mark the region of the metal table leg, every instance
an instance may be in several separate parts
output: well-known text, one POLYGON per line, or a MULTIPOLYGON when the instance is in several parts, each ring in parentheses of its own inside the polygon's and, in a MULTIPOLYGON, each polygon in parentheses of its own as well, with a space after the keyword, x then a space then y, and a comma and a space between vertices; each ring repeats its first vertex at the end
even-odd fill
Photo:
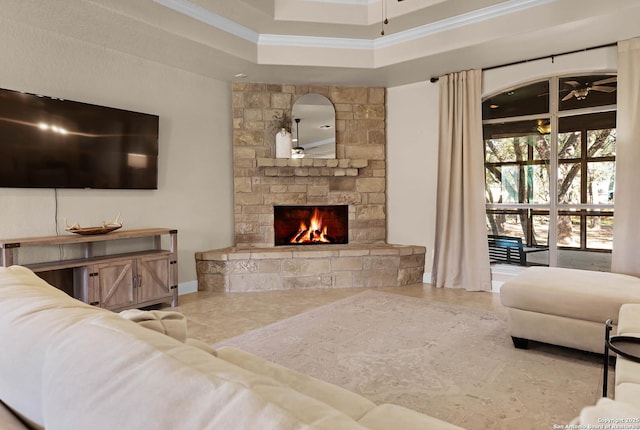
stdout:
POLYGON ((610 333, 612 329, 612 325, 613 323, 612 319, 608 319, 605 323, 605 340, 603 370, 603 386, 602 397, 607 397, 608 382, 609 364, 609 349, 610 333))

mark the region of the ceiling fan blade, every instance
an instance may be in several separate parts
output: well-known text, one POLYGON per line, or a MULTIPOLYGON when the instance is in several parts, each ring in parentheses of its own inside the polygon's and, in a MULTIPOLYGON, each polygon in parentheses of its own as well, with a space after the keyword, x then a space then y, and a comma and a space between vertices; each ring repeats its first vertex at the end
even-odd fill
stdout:
POLYGON ((592 90, 610 93, 616 91, 616 87, 600 86, 594 86, 590 88, 592 90))
POLYGON ((617 76, 613 76, 615 77, 612 77, 601 80, 594 82, 593 81, 593 86, 596 86, 610 83, 617 82, 617 76))
POLYGON ((575 90, 572 90, 571 92, 562 98, 562 101, 566 101, 570 99, 574 96, 575 92, 575 90))
POLYGON ((580 82, 574 81, 565 81, 564 83, 569 85, 575 88, 583 86, 580 82))

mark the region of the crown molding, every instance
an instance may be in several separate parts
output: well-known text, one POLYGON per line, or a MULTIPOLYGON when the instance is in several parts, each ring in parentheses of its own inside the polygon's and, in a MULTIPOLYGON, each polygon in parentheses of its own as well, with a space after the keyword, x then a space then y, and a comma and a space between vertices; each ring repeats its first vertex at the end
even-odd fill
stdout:
POLYGON ((374 49, 374 41, 367 39, 345 38, 322 37, 310 36, 285 35, 269 34, 260 34, 258 40, 258 46, 265 46, 298 47, 322 48, 353 49, 358 50, 367 49, 369 50, 374 49))
POLYGON ((559 0, 511 0, 502 3, 435 22, 378 38, 374 42, 374 48, 388 47, 414 40, 437 33, 446 31, 481 22, 546 4, 557 2, 559 0))
MULTIPOLYGON (((371 39, 328 37, 276 34, 261 34, 204 8, 188 0, 153 0, 154 2, 245 40, 260 46, 277 47, 295 47, 364 50, 370 50, 374 51, 379 48, 385 48, 416 40, 427 36, 473 24, 547 4, 557 2, 561 0, 510 0, 491 6, 396 33, 371 39)), ((370 4, 377 0, 300 0, 312 2, 352 4, 370 4)))
POLYGON ((299 0, 306 2, 313 2, 331 4, 345 4, 349 5, 368 6, 375 3, 379 2, 381 0, 299 0))
POLYGON ((154 2, 204 23, 250 42, 257 44, 259 37, 259 33, 215 13, 188 0, 153 0, 154 2))

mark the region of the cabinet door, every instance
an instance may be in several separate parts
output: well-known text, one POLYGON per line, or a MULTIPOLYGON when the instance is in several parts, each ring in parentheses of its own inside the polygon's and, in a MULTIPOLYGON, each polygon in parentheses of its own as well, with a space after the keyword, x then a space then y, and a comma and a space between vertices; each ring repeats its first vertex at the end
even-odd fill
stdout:
POLYGON ((137 273, 139 281, 138 285, 137 298, 137 303, 143 303, 147 301, 160 299, 173 296, 170 287, 170 282, 169 259, 167 255, 159 256, 142 257, 137 260, 137 273))
POLYGON ((134 273, 133 264, 135 260, 125 260, 117 262, 111 262, 95 265, 95 273, 97 273, 97 279, 93 282, 97 282, 101 300, 100 306, 109 309, 114 309, 127 307, 131 307, 134 303, 134 273))

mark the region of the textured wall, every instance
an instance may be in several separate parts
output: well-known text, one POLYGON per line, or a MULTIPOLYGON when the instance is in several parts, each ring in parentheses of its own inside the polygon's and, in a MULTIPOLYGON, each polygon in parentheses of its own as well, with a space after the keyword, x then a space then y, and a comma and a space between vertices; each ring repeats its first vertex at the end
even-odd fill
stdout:
MULTIPOLYGON (((159 168, 159 190, 71 190, 0 188, 0 237, 7 238, 64 234, 64 218, 87 227, 113 219, 120 211, 125 228, 165 227, 179 229, 179 283, 192 282, 194 289, 196 276, 194 252, 232 244, 233 216, 232 200, 230 87, 228 83, 214 80, 195 74, 16 22, 3 15, 0 20, 0 87, 137 111, 153 113, 160 115, 159 168)), ((32 250, 20 250, 22 257, 32 250)), ((60 255, 56 247, 54 257, 60 255)))
POLYGON ((386 167, 385 88, 342 87, 248 83, 234 83, 232 88, 235 228, 235 241, 237 246, 273 246, 273 205, 304 205, 349 204, 349 243, 381 243, 386 241, 386 167), (336 112, 336 160, 308 159, 275 159, 275 130, 272 125, 274 115, 289 111, 298 97, 309 92, 325 95, 334 105, 336 112))

